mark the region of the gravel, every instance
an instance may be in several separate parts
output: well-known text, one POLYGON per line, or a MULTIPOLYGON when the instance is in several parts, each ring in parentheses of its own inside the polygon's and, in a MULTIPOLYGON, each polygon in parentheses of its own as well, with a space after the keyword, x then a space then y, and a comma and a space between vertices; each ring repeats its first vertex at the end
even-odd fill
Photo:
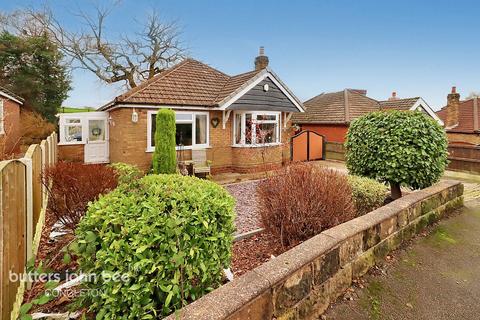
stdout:
POLYGON ((236 234, 239 234, 257 229, 262 227, 262 225, 258 209, 258 202, 256 189, 258 185, 259 181, 249 181, 226 185, 225 187, 236 200, 236 215, 235 224, 237 229, 236 234))

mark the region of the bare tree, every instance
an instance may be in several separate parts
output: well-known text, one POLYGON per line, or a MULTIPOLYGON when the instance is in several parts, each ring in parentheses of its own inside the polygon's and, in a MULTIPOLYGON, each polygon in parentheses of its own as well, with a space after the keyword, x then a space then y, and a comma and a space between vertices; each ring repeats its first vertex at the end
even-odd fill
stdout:
POLYGON ((115 36, 106 34, 107 21, 115 6, 107 7, 95 7, 95 14, 88 14, 80 8, 75 15, 83 27, 80 31, 67 30, 47 6, 40 10, 28 9, 10 14, 8 18, 0 15, 0 25, 6 25, 20 33, 25 34, 43 33, 47 32, 66 56, 72 58, 76 67, 91 71, 101 80, 109 84, 123 82, 130 88, 136 87, 139 83, 152 77, 166 68, 179 61, 184 57, 185 49, 180 39, 180 32, 176 22, 163 22, 158 12, 153 11, 144 22, 134 22, 140 27, 138 32, 131 35, 121 35, 115 36))

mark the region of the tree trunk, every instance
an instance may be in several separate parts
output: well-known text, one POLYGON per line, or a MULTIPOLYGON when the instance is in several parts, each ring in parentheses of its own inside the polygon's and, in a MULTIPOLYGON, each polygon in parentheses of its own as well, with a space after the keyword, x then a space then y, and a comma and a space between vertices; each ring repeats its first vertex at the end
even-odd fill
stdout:
POLYGON ((402 197, 402 193, 400 188, 400 184, 398 183, 390 182, 391 194, 392 199, 394 200, 398 199, 402 197))

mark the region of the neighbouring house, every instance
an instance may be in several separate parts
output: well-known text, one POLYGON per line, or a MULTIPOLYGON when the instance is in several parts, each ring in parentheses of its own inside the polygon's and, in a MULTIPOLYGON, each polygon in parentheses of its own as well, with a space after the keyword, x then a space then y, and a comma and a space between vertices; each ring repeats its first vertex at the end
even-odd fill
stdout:
POLYGON ((17 153, 20 151, 20 137, 21 139, 20 130, 20 109, 25 100, 5 88, 0 87, 0 150, 2 158, 4 158, 9 155, 17 153))
POLYGON ((176 132, 177 156, 180 161, 192 159, 192 151, 205 150, 207 159, 211 161, 212 173, 229 172, 251 172, 278 167, 289 158, 289 139, 292 132, 290 119, 294 113, 304 112, 302 103, 268 66, 269 61, 261 47, 260 54, 255 60, 255 70, 238 75, 230 76, 203 63, 192 59, 188 59, 160 73, 153 78, 117 97, 111 102, 103 106, 96 112, 60 114, 60 158, 94 163, 123 162, 134 164, 145 170, 150 169, 154 147, 155 117, 159 108, 172 108, 176 114, 176 132))
POLYGON ((384 110, 418 110, 427 114, 443 125, 441 120, 424 100, 420 97, 399 99, 394 91, 388 100, 382 101, 378 101, 367 96, 367 91, 358 89, 344 89, 343 91, 328 93, 323 93, 304 102, 305 113, 295 114, 292 118, 293 123, 300 126, 300 130, 308 130, 316 132, 324 136, 327 142, 332 142, 343 143, 345 139, 351 121, 370 112, 384 110))
POLYGON ((447 94, 447 105, 437 112, 437 115, 445 122, 445 128, 450 145, 463 145, 480 146, 480 100, 477 96, 461 101, 460 98, 460 94, 456 92, 456 87, 452 87, 451 93, 447 94))

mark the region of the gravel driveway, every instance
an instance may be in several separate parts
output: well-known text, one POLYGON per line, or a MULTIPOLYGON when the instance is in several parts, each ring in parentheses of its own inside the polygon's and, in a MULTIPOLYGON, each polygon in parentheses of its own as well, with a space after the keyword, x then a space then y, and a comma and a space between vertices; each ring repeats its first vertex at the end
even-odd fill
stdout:
POLYGON ((235 222, 237 230, 235 234, 240 234, 245 232, 254 230, 262 227, 261 221, 258 210, 258 202, 256 189, 259 181, 247 181, 238 183, 226 185, 225 187, 236 200, 236 217, 235 222))

